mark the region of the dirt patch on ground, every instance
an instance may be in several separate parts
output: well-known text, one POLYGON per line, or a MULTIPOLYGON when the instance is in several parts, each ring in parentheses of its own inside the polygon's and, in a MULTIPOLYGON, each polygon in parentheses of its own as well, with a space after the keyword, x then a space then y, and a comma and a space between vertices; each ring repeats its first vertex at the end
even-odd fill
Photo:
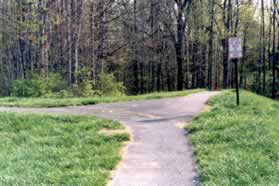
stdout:
POLYGON ((202 112, 210 112, 213 108, 213 107, 209 105, 205 105, 207 106, 204 106, 202 112))
POLYGON ((177 128, 183 129, 190 124, 186 122, 177 122, 176 125, 177 128))
POLYGON ((112 136, 120 134, 130 133, 130 132, 127 128, 121 129, 111 130, 113 129, 105 129, 107 128, 100 130, 99 133, 100 134, 107 136, 112 136))

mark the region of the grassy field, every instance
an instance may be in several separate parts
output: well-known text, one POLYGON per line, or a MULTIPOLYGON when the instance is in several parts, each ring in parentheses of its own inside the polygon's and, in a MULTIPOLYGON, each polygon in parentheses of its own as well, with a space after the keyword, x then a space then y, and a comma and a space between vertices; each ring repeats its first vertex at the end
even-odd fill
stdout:
POLYGON ((211 99, 209 103, 212 107, 211 112, 204 113, 195 119, 191 126, 186 127, 193 144, 195 157, 196 156, 199 167, 201 185, 278 185, 279 181, 279 103, 271 100, 267 98, 261 97, 251 93, 242 91, 241 94, 241 107, 234 106, 235 102, 235 95, 231 92, 227 92, 223 95, 211 99))
POLYGON ((122 142, 129 140, 129 135, 126 133, 109 136, 98 132, 102 129, 122 129, 121 125, 112 121, 97 119, 93 117, 46 116, 8 113, 0 113, 0 185, 88 185, 101 186, 105 185, 109 176, 111 170, 113 170, 120 159, 119 151, 122 146, 122 142))
POLYGON ((21 107, 56 107, 71 106, 88 105, 92 105, 100 103, 107 103, 123 101, 143 100, 152 99, 168 98, 172 97, 187 96, 187 95, 199 92, 204 91, 203 89, 194 89, 196 90, 191 90, 176 92, 165 92, 148 94, 136 96, 132 96, 112 97, 102 97, 80 98, 20 98, 12 97, 0 98, 0 106, 21 107))

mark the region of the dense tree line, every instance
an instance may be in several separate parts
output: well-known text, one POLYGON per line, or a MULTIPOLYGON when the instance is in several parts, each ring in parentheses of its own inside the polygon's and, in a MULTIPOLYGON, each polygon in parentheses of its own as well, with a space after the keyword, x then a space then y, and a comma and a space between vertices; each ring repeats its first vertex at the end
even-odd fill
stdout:
POLYGON ((274 97, 278 96, 279 71, 278 62, 279 40, 279 12, 277 0, 261 0, 257 1, 247 0, 97 0, 0 0, 0 93, 4 96, 10 94, 11 83, 15 80, 33 78, 32 74, 38 74, 45 79, 52 73, 59 74, 67 81, 69 87, 78 87, 86 80, 93 84, 92 88, 97 89, 102 86, 101 74, 113 74, 118 81, 124 83, 128 93, 137 94, 155 91, 167 91, 207 87, 211 89, 234 88, 234 67, 228 58, 228 37, 239 36, 243 38, 243 49, 244 57, 239 61, 240 83, 241 88, 250 89, 262 94, 274 97))

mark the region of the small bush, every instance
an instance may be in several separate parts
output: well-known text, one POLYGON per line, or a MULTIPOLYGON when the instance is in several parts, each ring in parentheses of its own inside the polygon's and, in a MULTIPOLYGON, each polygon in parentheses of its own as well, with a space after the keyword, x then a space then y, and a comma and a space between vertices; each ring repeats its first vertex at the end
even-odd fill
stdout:
POLYGON ((79 80, 77 85, 70 87, 67 82, 62 76, 58 74, 51 73, 46 77, 42 77, 38 75, 33 74, 29 80, 16 80, 12 82, 11 89, 11 95, 18 97, 39 97, 56 98, 54 97, 63 98, 67 98, 76 96, 80 97, 84 97, 103 96, 101 95, 110 96, 121 96, 125 94, 126 89, 122 82, 118 82, 113 74, 100 74, 98 82, 97 87, 93 81, 88 79, 88 77, 82 80, 82 79, 79 80))
POLYGON ((71 94, 68 90, 68 86, 67 81, 64 80, 61 75, 52 73, 47 76, 48 77, 43 78, 36 76, 35 77, 36 80, 37 78, 40 83, 40 87, 42 92, 42 96, 45 96, 55 94, 53 95, 63 92, 67 94, 71 94), (69 93, 66 93, 67 92, 69 93))
POLYGON ((12 82, 11 87, 11 94, 12 96, 21 97, 56 97, 56 95, 60 95, 58 96, 65 95, 70 96, 71 94, 67 89, 67 82, 58 74, 49 74, 48 77, 42 77, 38 75, 34 74, 33 74, 29 80, 16 80, 12 82))
POLYGON ((82 91, 81 92, 83 97, 87 97, 94 96, 94 85, 93 81, 87 80, 85 81, 81 84, 82 91))
POLYGON ((12 96, 21 97, 37 97, 41 96, 42 92, 41 91, 40 84, 41 83, 36 80, 16 80, 12 82, 11 87, 11 94, 12 96))
POLYGON ((121 96, 125 94, 126 88, 122 82, 118 82, 113 74, 101 74, 100 77, 99 88, 103 95, 110 96, 121 96))
POLYGON ((102 92, 100 91, 95 89, 95 85, 93 81, 90 80, 86 80, 82 82, 79 87, 80 95, 80 96, 85 97, 100 96, 102 96, 102 92))
POLYGON ((74 96, 72 92, 67 90, 61 90, 61 91, 55 94, 54 97, 61 98, 69 98, 74 96))

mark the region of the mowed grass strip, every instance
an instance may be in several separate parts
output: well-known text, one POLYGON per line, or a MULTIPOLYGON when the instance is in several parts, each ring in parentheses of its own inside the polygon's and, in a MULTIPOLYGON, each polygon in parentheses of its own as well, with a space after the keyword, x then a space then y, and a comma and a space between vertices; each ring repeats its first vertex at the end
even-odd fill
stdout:
POLYGON ((238 107, 235 106, 235 95, 231 92, 227 92, 220 96, 215 97, 208 102, 212 107, 211 111, 202 114, 194 120, 192 124, 185 128, 188 132, 194 148, 194 153, 199 166, 200 179, 201 185, 278 185, 279 181, 279 103, 270 99, 258 96, 252 93, 241 91, 241 105, 238 107))
POLYGON ((118 123, 108 120, 98 119, 94 117, 48 116, 24 114, 4 113, 0 113, 0 185, 87 185, 102 186, 106 184, 111 171, 115 168, 121 157, 119 153, 122 146, 122 142, 129 140, 129 134, 126 133, 113 135, 102 135, 99 131, 103 129, 122 129, 123 127, 118 123))
POLYGON ((136 96, 131 96, 109 97, 100 97, 78 98, 24 98, 10 97, 0 98, 0 106, 19 107, 54 107, 73 106, 88 105, 92 105, 100 103, 108 103, 124 101, 132 101, 154 99, 168 98, 175 97, 186 96, 191 94, 201 92, 206 90, 200 89, 194 89, 192 90, 181 91, 171 92, 166 92, 154 93, 136 96))

